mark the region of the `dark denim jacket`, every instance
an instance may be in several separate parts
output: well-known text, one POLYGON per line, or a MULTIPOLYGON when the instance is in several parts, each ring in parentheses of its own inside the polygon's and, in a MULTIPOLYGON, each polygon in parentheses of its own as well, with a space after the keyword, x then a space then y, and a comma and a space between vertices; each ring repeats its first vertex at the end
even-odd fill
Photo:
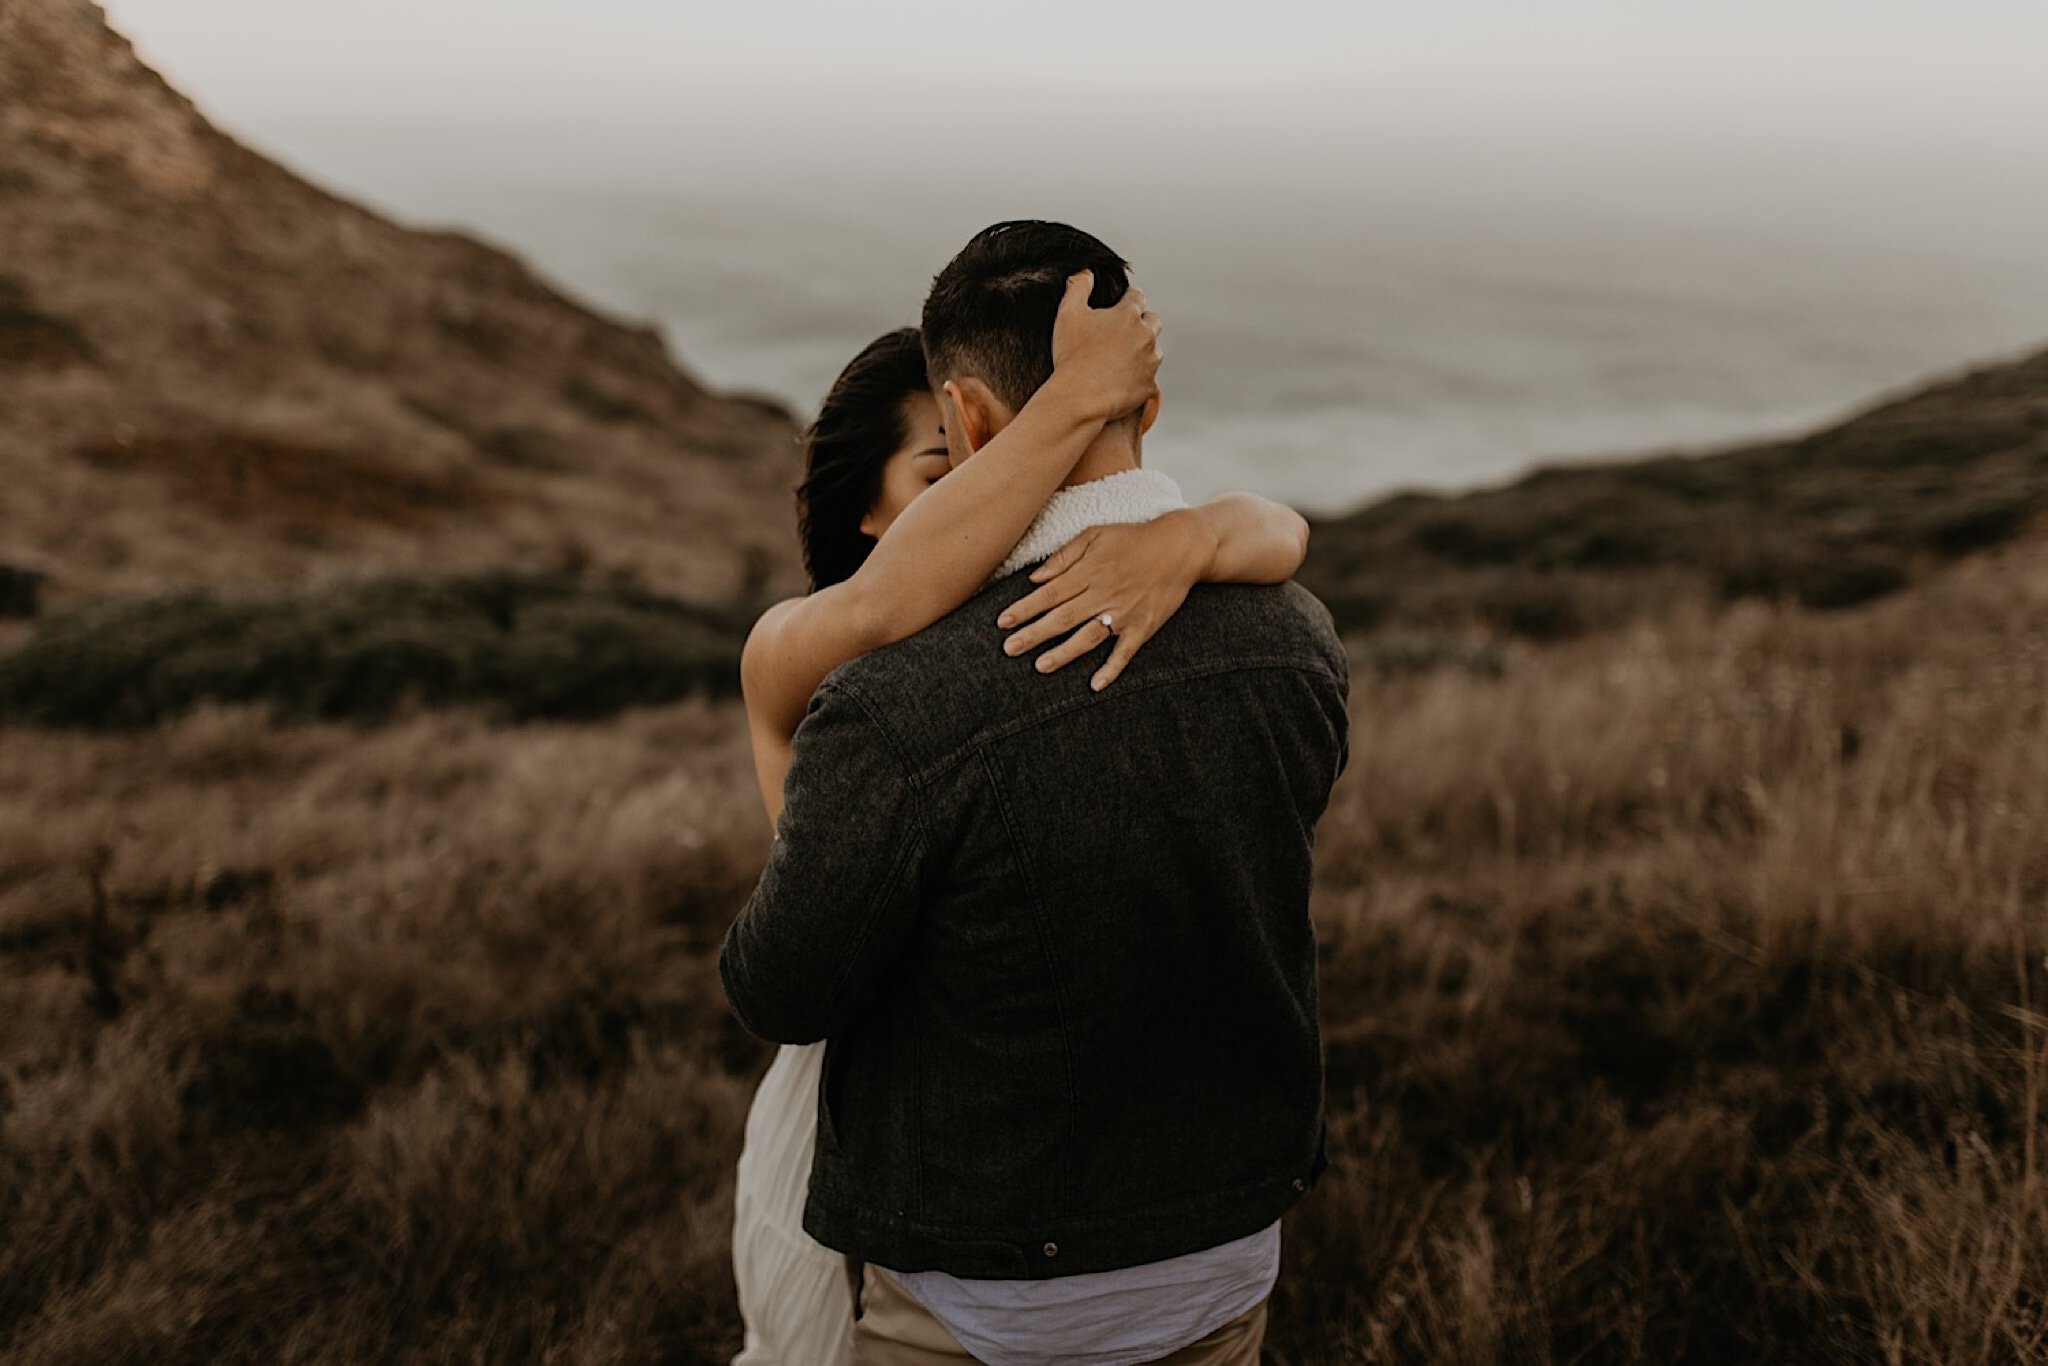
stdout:
POLYGON ((843 667, 824 683, 798 735, 778 837, 762 880, 725 941, 720 968, 733 1010, 753 1033, 792 1044, 829 1038, 805 1228, 823 1244, 886 1267, 989 1278, 1043 1278, 1137 1265, 1211 1247, 1265 1227, 1288 1208, 1322 1171, 1322 1067, 1309 901, 1314 830, 1347 754, 1347 665, 1326 610, 1301 587, 1200 586, 1108 691, 1089 690, 1094 656, 1049 678, 1003 653, 995 617, 1032 586, 1020 575, 1000 582, 924 633, 843 667))

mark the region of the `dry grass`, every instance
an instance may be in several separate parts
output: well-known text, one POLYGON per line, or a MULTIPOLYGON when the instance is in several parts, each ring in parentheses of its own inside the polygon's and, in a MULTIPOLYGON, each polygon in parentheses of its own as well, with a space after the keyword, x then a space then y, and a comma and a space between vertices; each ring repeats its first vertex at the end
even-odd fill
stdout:
POLYGON ((1516 658, 1500 681, 1437 676, 1366 687, 1359 696, 1356 762, 1328 824, 1321 907, 1331 1086, 1347 1161, 1296 1221, 1282 1323, 1304 1358, 1417 1361, 1698 1360, 1997 1362, 2048 1356, 2048 1212, 2036 1148, 2048 1018, 2038 1013, 2048 932, 2048 577, 2038 551, 2014 564, 1978 564, 1892 606, 1825 620, 1753 606, 1516 658))
MULTIPOLYGON (((1700 607, 1565 646, 1513 648, 1486 669, 1361 673, 1353 764, 1323 831, 1320 901, 1335 1166, 1291 1221, 1272 1360, 2024 1362, 2048 1357, 2048 1213, 2038 1135, 2048 1032, 2048 552, 2034 546, 1959 567, 1887 603, 1823 618, 1750 603, 1716 615, 1700 607)), ((759 1050, 724 1018, 710 957, 765 848, 735 711, 695 702, 586 726, 497 727, 465 714, 414 715, 371 729, 276 725, 253 711, 205 711, 139 736, 0 733, 0 1326, 0 1355, 24 1361, 715 1361, 737 1345, 724 1253, 731 1164, 759 1050)))
POLYGON ((732 712, 688 704, 590 729, 499 730, 464 716, 421 716, 366 733, 327 727, 274 728, 256 712, 208 711, 130 741, 95 742, 13 731, 0 752, 0 953, 0 1356, 36 1361, 713 1360, 736 1343, 725 1261, 731 1163, 759 1050, 727 1023, 708 951, 766 849, 732 712))

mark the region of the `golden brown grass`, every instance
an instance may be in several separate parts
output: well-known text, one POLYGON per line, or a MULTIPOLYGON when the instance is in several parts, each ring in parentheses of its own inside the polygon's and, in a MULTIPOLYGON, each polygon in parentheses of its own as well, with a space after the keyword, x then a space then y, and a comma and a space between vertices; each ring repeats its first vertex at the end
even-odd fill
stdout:
MULTIPOLYGON (((2048 1012, 2048 549, 1966 564, 1892 602, 1829 618, 1747 604, 1715 616, 1702 607, 1571 645, 1510 650, 1502 672, 1359 676, 1354 761, 1324 828, 1319 896, 1334 1168, 1292 1219, 1270 1353, 1273 1361, 2032 1361, 2048 1355, 2048 1215, 2039 1142, 2048 1012)), ((25 1361, 711 1361, 738 1345, 724 1253, 733 1153, 760 1050, 724 1016, 711 955, 766 846, 734 710, 695 702, 589 726, 496 727, 464 714, 415 715, 371 729, 275 725, 254 711, 205 711, 140 736, 0 732, 0 1356, 25 1361)))
POLYGON ((4 742, 0 1013, 10 1024, 0 1042, 0 1348, 30 1360, 711 1360, 734 1343, 724 1263, 731 1161, 758 1051, 726 1021, 708 951, 766 847, 731 712, 687 705, 588 729, 497 730, 467 717, 416 717, 376 731, 273 727, 254 712, 205 712, 143 737, 103 743, 13 731, 4 742))

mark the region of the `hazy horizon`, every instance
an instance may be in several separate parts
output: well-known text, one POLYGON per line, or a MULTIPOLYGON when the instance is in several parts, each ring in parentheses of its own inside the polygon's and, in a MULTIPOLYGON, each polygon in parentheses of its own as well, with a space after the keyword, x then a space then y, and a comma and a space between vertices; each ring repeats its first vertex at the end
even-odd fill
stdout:
POLYGON ((206 113, 312 177, 413 222, 458 224, 518 249, 553 278, 616 312, 661 323, 686 368, 721 386, 769 393, 806 414, 845 357, 879 330, 911 320, 928 275, 978 226, 1011 215, 1071 218, 1125 251, 1169 320, 1168 404, 1157 457, 1199 494, 1241 484, 1327 510, 1400 486, 1465 487, 1547 461, 1741 440, 1828 419, 1884 390, 2048 339, 2048 95, 2028 56, 2048 48, 2048 9, 1978 0, 1932 15, 1902 4, 1628 6, 1567 0, 1534 17, 1501 0, 1455 8, 1191 5, 1150 24, 1116 7, 1058 4, 1024 18, 903 5, 899 24, 821 4, 739 7, 708 17, 653 4, 378 0, 343 12, 290 13, 240 0, 115 0, 110 16, 206 113))

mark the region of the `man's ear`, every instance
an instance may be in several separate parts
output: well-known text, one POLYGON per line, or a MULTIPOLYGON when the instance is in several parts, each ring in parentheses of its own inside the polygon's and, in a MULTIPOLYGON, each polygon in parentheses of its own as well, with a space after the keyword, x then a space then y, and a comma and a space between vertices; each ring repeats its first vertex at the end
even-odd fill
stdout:
POLYGON ((1141 413, 1139 430, 1141 435, 1148 434, 1158 417, 1162 402, 1161 396, 1156 392, 1146 403, 1141 413))
POLYGON ((967 376, 946 381, 942 388, 951 422, 948 428, 949 436, 957 435, 969 455, 976 452, 990 440, 1013 416, 1008 407, 997 398, 984 382, 975 377, 967 376))

